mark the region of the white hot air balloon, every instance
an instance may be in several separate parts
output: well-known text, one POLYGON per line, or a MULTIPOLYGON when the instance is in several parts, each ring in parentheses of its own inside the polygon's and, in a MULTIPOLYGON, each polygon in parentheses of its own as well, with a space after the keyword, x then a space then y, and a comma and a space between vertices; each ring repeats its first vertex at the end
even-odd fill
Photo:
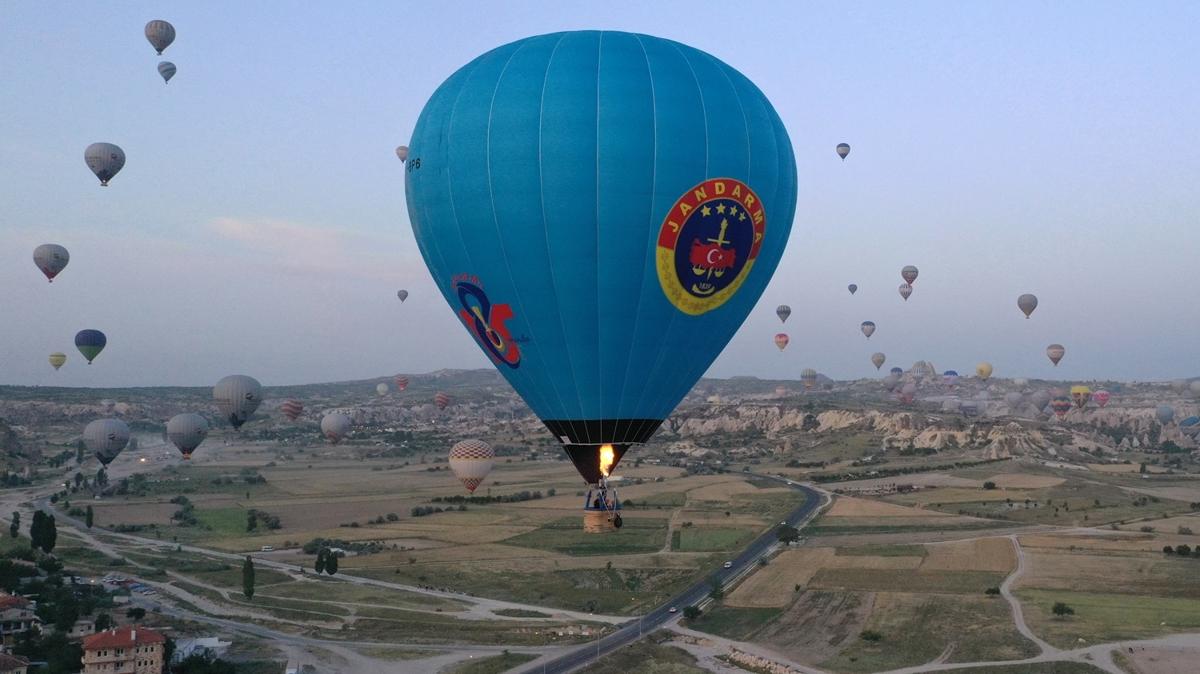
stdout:
POLYGON ((351 430, 353 423, 350 417, 345 414, 338 412, 332 412, 326 414, 322 419, 320 426, 323 436, 332 444, 337 445, 351 430))
POLYGON ((84 428, 83 439, 86 446, 105 467, 112 462, 127 445, 131 436, 129 427, 122 421, 117 419, 100 419, 91 422, 84 428))
POLYGON ((471 439, 458 442, 452 448, 449 455, 449 461, 451 469, 469 492, 473 492, 493 469, 495 453, 491 446, 481 440, 471 439))
POLYGON ((85 150, 85 163, 100 181, 101 186, 107 186, 109 182, 124 166, 126 159, 124 152, 119 146, 109 143, 100 142, 89 145, 85 150))
POLYGON ((403 162, 407 162, 409 151, 408 146, 401 145, 396 148, 395 152, 398 158, 403 162))
POLYGON ((33 255, 34 263, 50 282, 69 264, 70 255, 66 248, 57 244, 43 244, 35 248, 33 255))
POLYGON ((220 380, 213 389, 213 397, 224 419, 228 421, 235 429, 240 428, 250 417, 262 402, 262 388, 258 381, 251 377, 244 375, 230 375, 220 380))
POLYGON ((166 430, 169 441, 177 447, 183 456, 184 460, 189 460, 193 452, 207 437, 209 430, 209 426, 206 419, 199 414, 191 413, 184 413, 173 416, 167 423, 166 430))
POLYGON ((387 384, 382 382, 376 385, 376 390, 377 394, 381 396, 385 396, 389 392, 389 388, 387 384))

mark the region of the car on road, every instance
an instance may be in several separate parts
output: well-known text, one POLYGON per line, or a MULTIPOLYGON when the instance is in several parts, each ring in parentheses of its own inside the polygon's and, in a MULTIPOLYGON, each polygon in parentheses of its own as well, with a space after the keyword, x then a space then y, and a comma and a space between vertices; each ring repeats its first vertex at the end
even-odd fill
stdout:
POLYGON ((727 569, 731 569, 733 565, 731 561, 727 561, 723 563, 723 568, 727 569))
POLYGON ((678 612, 678 611, 677 607, 673 606, 672 605, 669 609, 669 613, 674 614, 678 612))

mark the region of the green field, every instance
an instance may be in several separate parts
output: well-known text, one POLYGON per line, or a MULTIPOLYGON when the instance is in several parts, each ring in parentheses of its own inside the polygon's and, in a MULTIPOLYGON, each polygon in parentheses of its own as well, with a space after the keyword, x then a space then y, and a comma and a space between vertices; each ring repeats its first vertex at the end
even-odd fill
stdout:
POLYGON ((1060 647, 1079 647, 1081 638, 1092 644, 1119 640, 1148 638, 1173 633, 1200 631, 1200 601, 1189 598, 1143 597, 1126 594, 1102 594, 1049 590, 1019 589, 1017 595, 1024 605, 1024 613, 1032 629, 1048 642, 1060 647), (1055 617, 1050 610, 1056 602, 1064 602, 1075 611, 1074 615, 1063 618, 1055 617))
POLYGON ((756 532, 743 528, 726 528, 688 527, 673 532, 678 536, 673 536, 672 547, 673 551, 696 552, 727 551, 739 549, 753 538, 756 532))
POLYGON ((1046 663, 1034 663, 1004 666, 995 666, 941 670, 941 674, 1101 674, 1106 671, 1089 664, 1076 662, 1050 662, 1046 663))
POLYGON ((506 544, 553 551, 576 556, 605 555, 618 555, 657 552, 662 548, 666 539, 667 522, 665 518, 624 517, 624 525, 619 531, 600 534, 583 532, 579 517, 563 517, 550 522, 533 531, 504 540, 506 544))
POLYGON ((520 653, 510 653, 506 651, 505 654, 477 659, 457 666, 449 670, 447 674, 500 674, 537 658, 536 654, 520 653))
POLYGON ((579 670, 581 674, 692 674, 704 674, 706 670, 698 666, 695 658, 685 651, 673 646, 654 643, 654 634, 650 639, 637 642, 607 655, 598 662, 579 670))
POLYGON ((780 608, 746 608, 717 605, 712 607, 697 619, 687 621, 687 626, 693 629, 736 640, 746 641, 760 628, 778 618, 784 611, 780 608))

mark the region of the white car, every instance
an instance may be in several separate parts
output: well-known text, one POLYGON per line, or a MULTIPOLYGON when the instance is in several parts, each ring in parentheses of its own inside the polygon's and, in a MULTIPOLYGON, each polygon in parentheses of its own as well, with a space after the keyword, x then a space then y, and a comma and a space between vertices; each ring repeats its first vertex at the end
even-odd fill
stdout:
POLYGON ((673 614, 678 612, 678 611, 677 607, 673 606, 669 608, 669 613, 673 614))
POLYGON ((723 564, 723 568, 727 569, 731 569, 733 565, 731 561, 727 561, 723 564))

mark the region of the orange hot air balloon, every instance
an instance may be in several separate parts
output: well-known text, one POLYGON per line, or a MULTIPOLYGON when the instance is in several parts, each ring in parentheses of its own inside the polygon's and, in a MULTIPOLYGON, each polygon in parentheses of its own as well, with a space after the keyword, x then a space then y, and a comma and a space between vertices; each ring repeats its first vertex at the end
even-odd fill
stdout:
POLYGON ((439 391, 435 394, 434 399, 435 404, 439 409, 444 410, 450 404, 452 400, 450 396, 444 392, 439 391))
POLYGON ((473 493, 493 468, 495 453, 492 447, 485 442, 475 439, 459 441, 452 448, 449 455, 450 468, 468 491, 473 493))
POLYGON ((303 413, 303 404, 297 400, 292 399, 283 403, 280 407, 281 412, 290 420, 295 420, 303 413))
POLYGON ((789 336, 785 333, 777 333, 774 338, 774 342, 778 349, 782 351, 786 348, 790 340, 789 336))
POLYGON ((405 391, 409 384, 409 379, 405 376, 397 375, 394 379, 395 384, 398 391, 405 391))

